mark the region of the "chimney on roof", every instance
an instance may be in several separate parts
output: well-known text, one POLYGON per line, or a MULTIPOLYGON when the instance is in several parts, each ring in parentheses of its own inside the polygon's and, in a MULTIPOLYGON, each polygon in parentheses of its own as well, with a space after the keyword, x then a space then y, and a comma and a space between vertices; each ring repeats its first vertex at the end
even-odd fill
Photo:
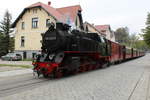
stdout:
POLYGON ((48 3, 49 7, 51 4, 50 0, 48 3))

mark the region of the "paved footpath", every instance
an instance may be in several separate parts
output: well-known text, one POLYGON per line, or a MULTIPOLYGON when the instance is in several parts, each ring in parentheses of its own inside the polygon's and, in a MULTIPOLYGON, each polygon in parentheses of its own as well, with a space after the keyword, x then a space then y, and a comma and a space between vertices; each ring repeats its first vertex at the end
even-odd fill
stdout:
MULTIPOLYGON (((4 77, 2 78, 6 77, 19 75, 31 73, 33 73, 33 70, 31 69, 16 69, 18 70, 13 70, 0 72, 0 78, 1 78, 4 77)), ((9 67, 9 69, 10 69, 10 68, 9 67)))
POLYGON ((111 66, 111 67, 104 69, 97 70, 80 74, 72 76, 59 79, 51 80, 45 84, 35 88, 29 89, 25 91, 4 97, 0 97, 0 100, 150 100, 150 54, 147 54, 146 56, 133 60, 120 64, 111 66))
POLYGON ((0 59, 0 64, 5 64, 18 65, 31 65, 32 63, 32 61, 4 61, 0 59))

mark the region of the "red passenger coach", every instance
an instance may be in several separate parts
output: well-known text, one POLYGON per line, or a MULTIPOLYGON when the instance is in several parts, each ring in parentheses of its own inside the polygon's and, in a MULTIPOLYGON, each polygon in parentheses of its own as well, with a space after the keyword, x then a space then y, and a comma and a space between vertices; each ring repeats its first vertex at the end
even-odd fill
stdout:
POLYGON ((136 58, 137 56, 137 50, 132 48, 132 58, 136 58))
POLYGON ((119 62, 123 60, 125 55, 124 54, 124 50, 125 46, 119 44, 111 41, 109 41, 109 42, 111 46, 111 51, 110 62, 113 63, 119 62))
POLYGON ((143 51, 139 51, 139 57, 142 56, 146 55, 145 54, 145 52, 143 51))
POLYGON ((125 59, 127 60, 132 58, 132 48, 126 47, 125 50, 125 59))

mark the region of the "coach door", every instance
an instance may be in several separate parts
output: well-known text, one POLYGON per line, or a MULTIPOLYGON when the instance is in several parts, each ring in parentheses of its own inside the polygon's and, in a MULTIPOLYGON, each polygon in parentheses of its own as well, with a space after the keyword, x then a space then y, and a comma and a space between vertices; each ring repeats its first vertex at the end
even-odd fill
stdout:
POLYGON ((125 57, 124 58, 125 55, 124 50, 124 46, 121 45, 120 48, 119 57, 122 61, 125 57))
POLYGON ((131 52, 131 57, 133 57, 134 53, 134 49, 132 47, 131 52))
POLYGON ((122 58, 121 56, 122 54, 122 48, 123 47, 119 46, 119 60, 123 59, 122 58))
POLYGON ((123 54, 123 60, 127 59, 126 58, 126 47, 124 45, 122 49, 124 50, 122 50, 123 54))

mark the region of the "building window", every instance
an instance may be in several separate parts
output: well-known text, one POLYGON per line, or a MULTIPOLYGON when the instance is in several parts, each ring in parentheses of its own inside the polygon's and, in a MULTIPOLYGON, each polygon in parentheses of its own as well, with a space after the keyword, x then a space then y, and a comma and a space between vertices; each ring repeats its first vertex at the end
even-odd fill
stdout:
POLYGON ((29 14, 30 13, 30 9, 28 9, 29 14))
POLYGON ((89 30, 87 24, 86 27, 86 32, 90 31, 89 30))
POLYGON ((106 32, 106 30, 101 30, 101 32, 106 32))
POLYGON ((33 9, 33 13, 36 14, 37 13, 37 9, 33 9))
POLYGON ((21 47, 24 47, 25 45, 25 37, 23 36, 21 36, 21 47))
POLYGON ((21 26, 23 30, 24 28, 25 30, 25 23, 23 21, 21 26))
POLYGON ((50 23, 50 19, 46 19, 46 27, 49 27, 51 22, 50 23))
POLYGON ((32 58, 34 59, 36 57, 36 53, 32 53, 32 58))
POLYGON ((37 28, 38 26, 38 18, 32 18, 32 28, 37 28))
POLYGON ((75 25, 78 26, 78 20, 76 18, 75 25))

